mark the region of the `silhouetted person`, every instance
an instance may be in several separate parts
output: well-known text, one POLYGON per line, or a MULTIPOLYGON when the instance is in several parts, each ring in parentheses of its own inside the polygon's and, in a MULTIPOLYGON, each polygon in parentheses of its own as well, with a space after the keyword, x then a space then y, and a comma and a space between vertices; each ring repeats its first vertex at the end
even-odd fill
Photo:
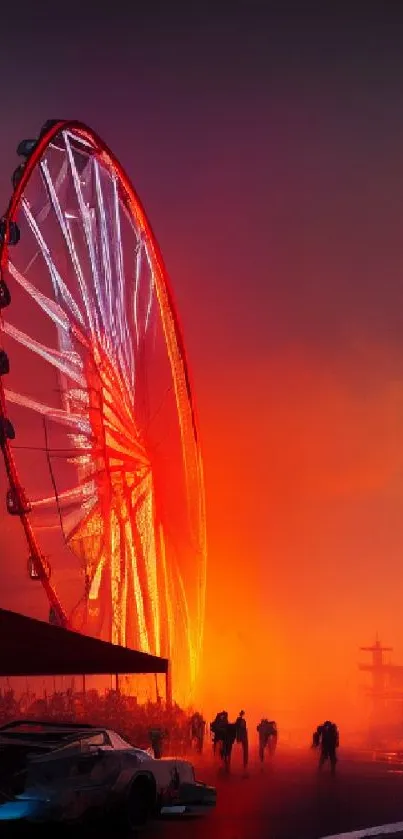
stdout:
POLYGON ((256 729, 259 735, 259 758, 262 764, 263 763, 265 750, 267 748, 271 758, 273 756, 276 750, 278 733, 277 730, 277 726, 274 720, 268 720, 265 716, 260 722, 256 729))
POLYGON ((227 722, 225 729, 223 732, 223 738, 221 742, 221 747, 220 754, 227 772, 230 772, 230 767, 232 752, 233 745, 235 741, 236 737, 237 729, 236 723, 227 722))
POLYGON ((191 727, 191 737, 192 743, 195 742, 196 744, 197 751, 201 754, 203 750, 203 746, 205 729, 205 721, 202 716, 199 712, 195 712, 192 716, 190 721, 191 727))
POLYGON ((242 709, 235 723, 236 729, 236 738, 237 742, 241 744, 242 748, 243 756, 243 766, 245 770, 248 763, 248 735, 246 722, 245 717, 245 713, 242 709))
POLYGON ((257 730, 259 738, 259 759, 263 764, 265 750, 267 746, 269 738, 269 722, 266 717, 262 719, 257 727, 257 730))
POLYGON ((276 748, 278 735, 276 721, 270 721, 266 718, 263 718, 257 727, 257 731, 259 736, 259 759, 263 764, 265 751, 267 747, 270 757, 274 755, 276 748))
POLYGON ((321 770, 326 760, 329 760, 332 774, 334 774, 336 769, 337 757, 336 751, 339 746, 339 733, 336 725, 330 721, 326 721, 323 725, 318 727, 316 734, 319 735, 320 754, 319 765, 319 770, 321 770))
POLYGON ((218 713, 217 714, 215 720, 211 723, 210 728, 213 735, 213 752, 215 756, 218 741, 219 742, 223 742, 225 738, 226 731, 228 724, 228 712, 223 711, 218 713))
POLYGON ((162 755, 162 748, 163 740, 167 733, 160 728, 156 728, 150 729, 149 736, 154 756, 157 759, 161 759, 162 755))
POLYGON ((312 737, 312 749, 316 749, 319 747, 320 743, 320 736, 321 726, 318 726, 312 737))
POLYGON ((274 721, 269 721, 270 731, 268 745, 269 755, 274 756, 277 747, 278 735, 278 731, 276 722, 274 721))

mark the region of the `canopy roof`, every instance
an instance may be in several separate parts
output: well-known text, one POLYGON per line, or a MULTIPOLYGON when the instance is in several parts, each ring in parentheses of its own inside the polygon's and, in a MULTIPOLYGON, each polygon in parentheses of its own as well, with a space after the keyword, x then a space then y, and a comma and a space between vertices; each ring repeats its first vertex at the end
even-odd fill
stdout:
POLYGON ((145 653, 122 647, 87 636, 4 609, 0 609, 0 676, 48 676, 71 675, 96 675, 146 673, 168 673, 168 660, 145 653))

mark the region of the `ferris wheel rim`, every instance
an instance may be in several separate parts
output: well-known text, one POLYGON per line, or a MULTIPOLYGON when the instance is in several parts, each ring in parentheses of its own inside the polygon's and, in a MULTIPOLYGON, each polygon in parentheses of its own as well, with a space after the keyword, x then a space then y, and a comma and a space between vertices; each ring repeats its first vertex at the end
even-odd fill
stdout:
MULTIPOLYGON (((49 128, 41 133, 32 150, 26 158, 25 163, 20 179, 14 187, 6 212, 3 217, 7 225, 16 220, 24 193, 35 171, 53 140, 62 132, 70 132, 90 144, 90 153, 107 163, 116 174, 119 184, 128 200, 129 210, 144 234, 152 248, 154 262, 165 291, 174 326, 175 337, 182 361, 188 399, 191 412, 193 434, 196 444, 200 446, 200 437, 189 367, 182 330, 169 277, 159 245, 142 203, 127 173, 115 155, 97 133, 82 122, 75 120, 58 120, 53 122, 49 128)), ((7 439, 3 448, 6 450, 9 467, 8 474, 11 488, 21 487, 20 476, 12 448, 7 439)), ((9 249, 11 245, 6 236, 0 244, 0 271, 7 267, 9 249)), ((0 377, 0 417, 7 417, 6 401, 3 384, 0 377)), ((19 516, 24 525, 31 527, 26 512, 19 516)), ((206 570, 204 566, 202 572, 204 589, 206 570)), ((205 503, 203 496, 203 508, 205 503)))

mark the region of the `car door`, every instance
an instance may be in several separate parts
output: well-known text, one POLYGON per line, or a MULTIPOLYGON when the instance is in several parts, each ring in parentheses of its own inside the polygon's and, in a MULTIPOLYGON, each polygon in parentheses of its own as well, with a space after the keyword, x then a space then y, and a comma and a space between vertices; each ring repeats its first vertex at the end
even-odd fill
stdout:
POLYGON ((107 737, 106 732, 84 741, 81 753, 76 756, 70 768, 69 777, 69 782, 74 790, 75 806, 75 818, 81 816, 88 810, 93 808, 98 809, 106 805, 114 779, 117 775, 119 770, 119 756, 113 751, 107 737))
POLYGON ((102 732, 92 737, 82 739, 70 745, 64 750, 60 750, 59 754, 53 753, 48 761, 36 768, 35 787, 44 789, 51 800, 55 813, 59 819, 68 821, 80 818, 90 809, 101 807, 104 803, 113 768, 114 756, 106 734, 102 732))

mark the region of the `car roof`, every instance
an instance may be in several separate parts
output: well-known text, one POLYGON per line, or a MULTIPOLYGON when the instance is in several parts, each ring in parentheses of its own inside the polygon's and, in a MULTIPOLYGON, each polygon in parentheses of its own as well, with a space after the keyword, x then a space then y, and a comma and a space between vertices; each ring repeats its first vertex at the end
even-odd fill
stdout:
POLYGON ((52 722, 32 720, 23 720, 12 722, 0 727, 0 742, 4 743, 27 742, 35 744, 54 745, 79 739, 92 737, 98 734, 106 733, 106 728, 102 727, 94 727, 87 724, 72 724, 56 721, 52 722))
POLYGON ((29 731, 53 731, 76 732, 77 730, 90 732, 96 730, 106 730, 103 728, 96 727, 86 723, 70 723, 58 720, 50 721, 36 720, 32 718, 27 720, 18 720, 12 721, 0 726, 0 736, 4 733, 11 733, 24 730, 29 731))
POLYGON ((0 726, 0 745, 11 744, 9 745, 23 744, 49 751, 72 744, 78 740, 89 739, 101 734, 106 736, 112 749, 119 751, 130 750, 151 760, 153 759, 152 755, 145 750, 137 748, 128 742, 112 729, 78 723, 66 723, 62 721, 19 720, 0 726))

